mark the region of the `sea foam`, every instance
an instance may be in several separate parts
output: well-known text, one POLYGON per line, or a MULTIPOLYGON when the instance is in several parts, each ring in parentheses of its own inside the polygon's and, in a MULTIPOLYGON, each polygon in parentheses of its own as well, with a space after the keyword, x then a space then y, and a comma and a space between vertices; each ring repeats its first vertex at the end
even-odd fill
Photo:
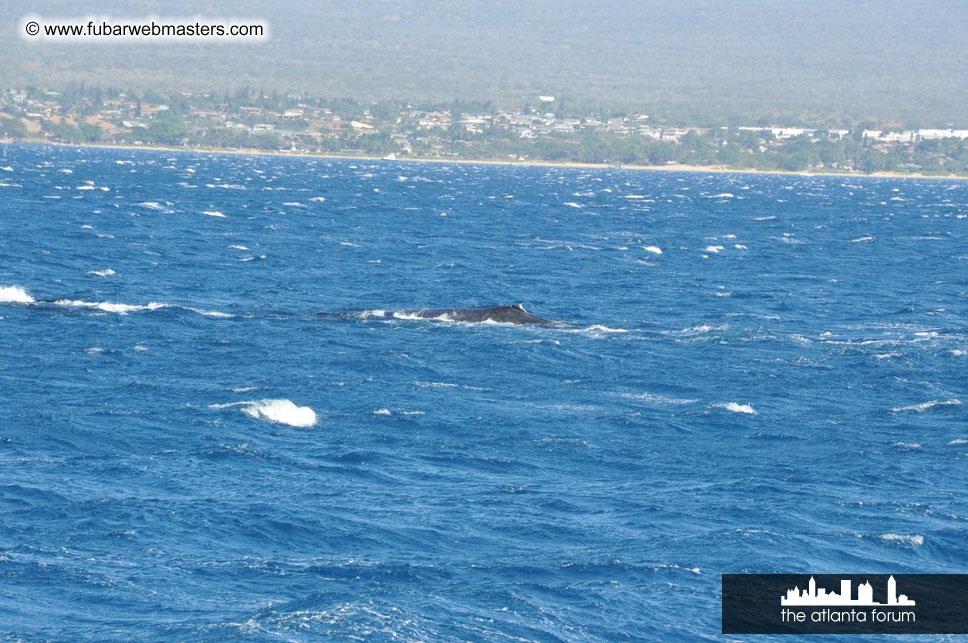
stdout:
POLYGON ((91 302, 79 300, 72 300, 60 299, 50 303, 71 307, 77 307, 94 309, 113 313, 124 314, 141 311, 149 310, 149 311, 167 307, 167 304, 156 302, 151 302, 146 305, 136 305, 108 302, 91 302))
POLYGON ((253 401, 245 401, 233 403, 210 405, 210 408, 227 408, 237 406, 241 407, 242 412, 256 419, 298 427, 311 427, 317 423, 317 415, 311 407, 300 407, 287 399, 264 399, 253 401))
POLYGON ((11 303, 34 303, 35 300, 21 287, 16 286, 4 286, 0 288, 0 302, 11 303))
POLYGON ((747 404, 742 405, 735 402, 727 402, 729 403, 715 404, 714 406, 728 410, 732 412, 748 414, 757 414, 757 412, 753 409, 751 405, 747 404))
POLYGON ((902 412, 906 411, 923 412, 938 406, 959 406, 963 403, 958 399, 952 399, 948 400, 934 400, 924 403, 893 408, 893 412, 902 412))

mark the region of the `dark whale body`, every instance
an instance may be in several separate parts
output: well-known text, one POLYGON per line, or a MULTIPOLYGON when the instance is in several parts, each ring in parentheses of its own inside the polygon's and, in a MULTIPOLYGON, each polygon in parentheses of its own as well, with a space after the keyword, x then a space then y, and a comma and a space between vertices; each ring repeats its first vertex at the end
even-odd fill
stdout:
POLYGON ((455 322, 483 322, 487 321, 523 325, 536 325, 557 326, 561 324, 531 314, 524 309, 522 304, 480 309, 453 308, 449 309, 419 309, 415 310, 367 312, 321 312, 316 315, 320 317, 353 317, 366 318, 373 317, 387 319, 403 317, 414 317, 426 319, 438 319, 455 322))

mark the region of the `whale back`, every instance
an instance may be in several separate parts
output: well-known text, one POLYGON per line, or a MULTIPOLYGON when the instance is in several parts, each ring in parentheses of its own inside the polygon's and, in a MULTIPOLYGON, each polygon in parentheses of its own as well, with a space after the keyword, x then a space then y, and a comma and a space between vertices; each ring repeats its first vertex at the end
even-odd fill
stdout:
POLYGON ((523 304, 516 304, 480 309, 459 308, 439 309, 422 309, 387 312, 377 315, 371 313, 349 312, 328 312, 316 313, 320 317, 369 317, 392 318, 397 314, 426 319, 438 319, 456 322, 483 322, 488 321, 521 325, 544 325, 555 326, 560 324, 534 315, 525 310, 523 304))

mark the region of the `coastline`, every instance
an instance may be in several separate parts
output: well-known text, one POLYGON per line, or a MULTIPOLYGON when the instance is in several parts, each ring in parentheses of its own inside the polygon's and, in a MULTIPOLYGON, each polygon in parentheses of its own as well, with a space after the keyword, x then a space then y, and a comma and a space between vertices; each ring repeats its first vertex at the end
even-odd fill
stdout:
MULTIPOLYGON (((680 164, 658 165, 615 165, 603 163, 559 162, 536 160, 513 160, 405 157, 386 162, 402 162, 456 164, 585 169, 616 169, 653 172, 682 172, 716 174, 740 174, 817 177, 831 176, 836 177, 909 179, 968 181, 968 175, 926 175, 917 173, 884 172, 862 173, 857 172, 761 170, 714 165, 707 166, 680 164)), ((252 149, 222 149, 144 145, 127 145, 87 143, 64 143, 48 141, 21 141, 0 139, 0 145, 15 144, 79 148, 165 151, 187 153, 229 154, 251 156, 267 156, 374 161, 383 161, 383 157, 364 155, 348 155, 298 152, 281 150, 271 151, 252 149)))

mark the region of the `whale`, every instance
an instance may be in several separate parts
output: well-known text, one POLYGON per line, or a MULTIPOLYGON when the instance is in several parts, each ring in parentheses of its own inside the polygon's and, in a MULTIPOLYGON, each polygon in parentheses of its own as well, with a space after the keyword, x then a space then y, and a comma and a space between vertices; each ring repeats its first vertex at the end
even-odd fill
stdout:
POLYGON ((317 313, 317 317, 332 318, 367 318, 390 319, 411 318, 432 319, 455 322, 491 322, 522 325, 560 326, 561 323, 539 317, 528 312, 521 303, 481 309, 461 308, 429 309, 420 309, 393 311, 363 311, 323 312, 317 313))

